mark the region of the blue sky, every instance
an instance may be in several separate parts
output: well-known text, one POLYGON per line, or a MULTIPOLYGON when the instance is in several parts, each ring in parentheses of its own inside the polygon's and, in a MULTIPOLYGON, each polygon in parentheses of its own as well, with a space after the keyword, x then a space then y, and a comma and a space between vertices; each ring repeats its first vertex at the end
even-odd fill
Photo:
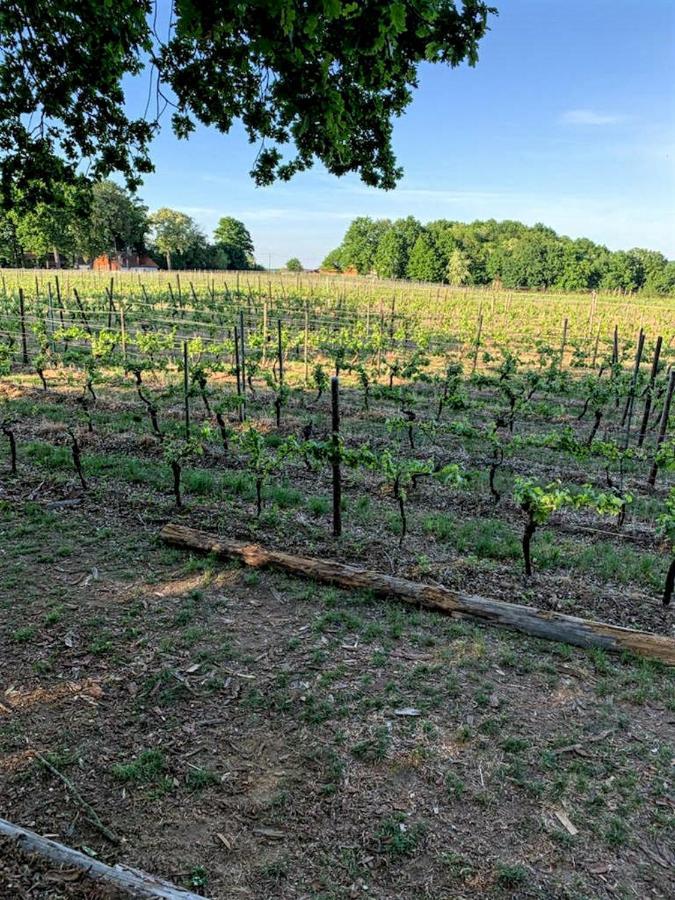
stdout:
MULTIPOLYGON (((201 128, 186 142, 173 138, 167 123, 152 148, 157 171, 146 178, 140 194, 151 209, 167 205, 190 213, 209 235, 221 215, 232 215, 245 221, 253 237, 259 262, 279 267, 291 256, 298 256, 306 267, 314 267, 340 240, 349 221, 357 215, 394 218, 411 214, 424 221, 443 217, 467 222, 477 218, 514 218, 531 224, 539 220, 565 234, 590 237, 614 249, 647 246, 675 257, 675 0, 492 0, 500 12, 482 43, 478 67, 453 69, 424 65, 412 105, 395 126, 394 147, 406 175, 394 191, 385 192, 365 187, 355 175, 337 179, 318 166, 283 185, 257 189, 248 175, 256 150, 237 127, 228 136, 201 128)), ((127 98, 131 111, 143 111, 148 77, 128 87, 127 98)))

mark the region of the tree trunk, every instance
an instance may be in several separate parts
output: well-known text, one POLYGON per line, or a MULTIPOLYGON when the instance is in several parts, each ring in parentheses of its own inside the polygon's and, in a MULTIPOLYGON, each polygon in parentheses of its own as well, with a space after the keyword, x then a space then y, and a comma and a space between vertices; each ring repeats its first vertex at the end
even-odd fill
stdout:
POLYGON ((59 865, 81 869, 84 876, 95 882, 101 882, 124 891, 129 896, 159 900, 205 900, 195 894, 138 870, 120 864, 109 866, 92 857, 18 826, 4 819, 0 819, 0 834, 12 841, 23 851, 51 860, 59 865))
POLYGON ((171 255, 169 251, 168 250, 165 254, 166 261, 168 270, 171 271, 172 268, 171 263, 171 255))
POLYGON ((594 423, 587 439, 587 446, 591 446, 599 427, 603 414, 601 410, 595 410, 594 415, 594 423))
POLYGON ((55 267, 59 269, 61 268, 61 259, 59 250, 55 245, 53 248, 53 255, 55 267))
POLYGON ((298 556, 265 548, 260 545, 223 538, 181 525, 169 523, 161 531, 161 538, 169 544, 193 551, 197 550, 226 558, 236 558, 253 567, 272 566, 300 577, 365 591, 388 598, 393 597, 410 604, 455 617, 472 619, 517 631, 541 638, 588 648, 597 647, 614 652, 630 651, 675 666, 675 639, 665 636, 632 630, 609 624, 453 591, 442 586, 419 583, 330 560, 298 556))

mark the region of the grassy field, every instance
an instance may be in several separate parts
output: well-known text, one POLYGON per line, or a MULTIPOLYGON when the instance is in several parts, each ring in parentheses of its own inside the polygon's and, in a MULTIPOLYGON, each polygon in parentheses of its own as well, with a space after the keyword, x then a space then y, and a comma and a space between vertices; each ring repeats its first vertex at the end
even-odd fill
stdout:
MULTIPOLYGON (((0 626, 4 693, 0 700, 0 797, 4 817, 111 861, 125 861, 215 898, 481 897, 670 897, 673 892, 672 728, 675 712, 673 673, 656 662, 587 652, 412 610, 386 601, 179 553, 160 544, 158 530, 169 519, 278 548, 361 563, 391 574, 673 636, 673 612, 660 603, 671 551, 658 529, 673 480, 666 461, 650 486, 672 352, 672 308, 633 298, 541 297, 304 278, 233 275, 186 278, 116 276, 110 300, 108 280, 81 273, 63 275, 42 274, 5 275, 3 421, 17 442, 17 472, 0 480, 0 626), (534 533, 532 577, 524 575, 521 542, 526 517, 518 501, 518 479, 626 499, 624 522, 589 505, 561 507, 534 533), (341 374, 344 533, 336 540, 331 532, 331 477, 324 450, 330 439, 330 392, 315 369, 341 374), (665 339, 644 443, 638 441, 656 336, 665 339), (66 776, 121 842, 112 845, 40 756, 66 776), (395 485, 390 465, 431 469, 405 488, 406 535, 395 485), (243 320, 249 380, 237 394, 234 330, 243 320), (191 441, 184 440, 184 340, 187 346, 191 441), (18 286, 23 286, 28 364, 22 358, 18 286), (176 509, 170 466, 180 458, 182 506, 176 509), (591 436, 598 384, 608 387, 597 432, 591 436), (633 380, 638 328, 647 333, 642 364, 633 380), (84 484, 74 469, 73 436, 77 441, 84 484), (621 420, 628 400, 633 405, 628 430, 621 420), (435 477, 452 466, 453 479, 435 477)), ((9 859, 0 875, 11 889, 51 890, 46 874, 9 859)), ((80 896, 74 883, 53 896, 80 896)))

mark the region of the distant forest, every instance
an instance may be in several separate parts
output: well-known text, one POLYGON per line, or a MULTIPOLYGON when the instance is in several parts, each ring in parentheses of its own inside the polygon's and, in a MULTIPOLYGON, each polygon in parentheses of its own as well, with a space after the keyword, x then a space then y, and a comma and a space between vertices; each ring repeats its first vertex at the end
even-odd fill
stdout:
POLYGON ((426 282, 442 282, 457 286, 497 283, 506 288, 555 289, 563 291, 601 290, 628 293, 640 291, 659 295, 675 294, 675 261, 669 261, 661 252, 640 248, 624 251, 613 251, 586 238, 570 239, 541 224, 527 226, 517 221, 476 221, 469 224, 445 220, 436 220, 424 225, 413 217, 395 220, 358 217, 352 221, 340 245, 328 254, 322 265, 323 269, 355 274, 374 274, 382 278, 400 278, 426 282))

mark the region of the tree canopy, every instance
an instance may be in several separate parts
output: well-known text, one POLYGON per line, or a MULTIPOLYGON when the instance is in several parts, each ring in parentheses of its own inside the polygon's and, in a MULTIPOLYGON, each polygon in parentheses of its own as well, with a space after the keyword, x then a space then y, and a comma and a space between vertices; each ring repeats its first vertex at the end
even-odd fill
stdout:
POLYGON ((339 271, 357 270, 361 274, 373 274, 385 278, 407 278, 418 281, 437 281, 459 286, 498 283, 507 288, 556 289, 570 291, 599 289, 631 293, 640 290, 658 294, 675 293, 675 262, 670 262, 659 252, 640 248, 614 252, 586 238, 570 239, 541 224, 530 226, 514 221, 476 221, 470 224, 445 220, 437 220, 424 225, 411 216, 395 221, 358 217, 350 224, 340 245, 329 253, 321 268, 339 271))
POLYGON ((90 0, 5 0, 0 17, 0 173, 3 206, 49 199, 55 184, 89 179, 100 180, 117 170, 133 188, 152 167, 149 147, 168 105, 173 107, 171 122, 175 134, 186 138, 200 122, 226 133, 240 120, 252 142, 260 145, 251 172, 258 185, 287 178, 320 160, 333 175, 358 172, 365 183, 391 189, 401 175, 391 145, 392 121, 410 102, 420 62, 475 65, 480 41, 495 10, 482 0, 304 0, 257 0, 252 4, 237 1, 175 0, 167 37, 156 28, 157 0, 118 0, 112 8, 90 0), (134 119, 125 110, 122 80, 143 73, 151 88, 145 115, 134 119))
POLYGON ((189 215, 179 211, 164 207, 155 212, 150 219, 150 223, 152 230, 152 243, 157 252, 165 257, 168 270, 172 268, 172 255, 180 253, 185 254, 194 245, 204 239, 195 222, 189 215))
POLYGON ((244 223, 230 216, 221 218, 214 232, 214 239, 227 261, 225 266, 226 268, 242 270, 249 268, 253 261, 254 245, 250 234, 244 223))

